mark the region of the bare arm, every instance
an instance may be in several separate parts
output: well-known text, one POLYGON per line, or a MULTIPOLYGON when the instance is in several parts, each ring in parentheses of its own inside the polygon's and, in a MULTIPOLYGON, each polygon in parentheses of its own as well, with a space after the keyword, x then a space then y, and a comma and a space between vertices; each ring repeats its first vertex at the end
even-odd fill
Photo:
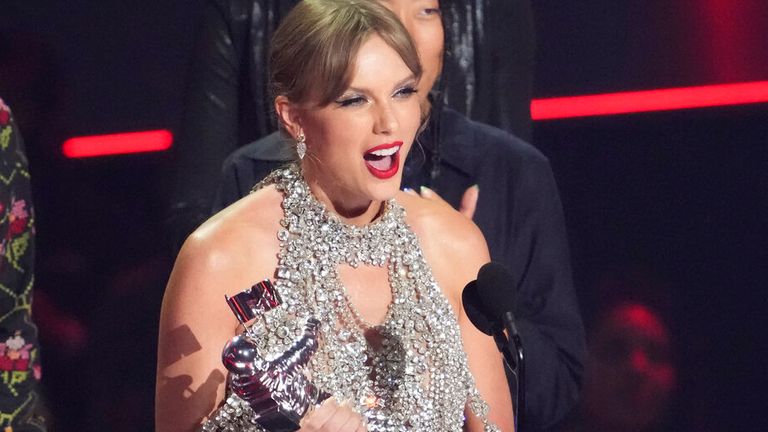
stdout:
MULTIPOLYGON (((489 420, 505 431, 514 431, 512 400, 503 367, 502 357, 491 337, 479 331, 469 320, 461 302, 461 294, 464 287, 469 281, 476 279, 479 268, 491 260, 484 240, 478 228, 469 222, 468 232, 460 236, 463 250, 456 255, 451 266, 455 280, 451 288, 456 299, 458 320, 464 347, 467 354, 469 368, 480 394, 490 407, 489 420)), ((479 419, 467 408, 466 412, 468 431, 481 432, 485 429, 479 419)))
POLYGON ((205 246, 188 241, 179 255, 167 287, 163 302, 160 321, 156 391, 156 431, 161 432, 190 431, 196 430, 208 414, 214 411, 224 397, 226 372, 220 359, 220 354, 225 342, 235 334, 237 322, 227 309, 220 286, 229 286, 225 270, 226 264, 217 262, 216 258, 208 255, 205 246))
POLYGON ((278 194, 272 190, 256 196, 251 196, 222 211, 200 227, 185 243, 178 257, 166 289, 160 319, 156 392, 156 431, 161 432, 192 431, 198 428, 209 414, 215 410, 224 398, 226 373, 221 360, 221 353, 225 343, 237 333, 238 322, 224 300, 224 294, 233 295, 272 275, 276 264, 277 239, 275 235, 281 213, 278 194))

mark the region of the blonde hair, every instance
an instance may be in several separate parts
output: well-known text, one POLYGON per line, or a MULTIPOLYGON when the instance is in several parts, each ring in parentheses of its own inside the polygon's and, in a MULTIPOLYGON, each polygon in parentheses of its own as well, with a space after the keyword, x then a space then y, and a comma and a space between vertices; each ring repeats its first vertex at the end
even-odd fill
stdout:
POLYGON ((284 96, 294 103, 316 102, 320 106, 326 106, 340 96, 349 87, 353 72, 353 64, 360 47, 370 36, 375 34, 382 38, 386 44, 396 51, 418 80, 421 76, 422 70, 417 51, 409 35, 397 17, 389 10, 374 0, 304 0, 299 2, 284 19, 274 34, 270 53, 271 89, 274 96, 284 96))

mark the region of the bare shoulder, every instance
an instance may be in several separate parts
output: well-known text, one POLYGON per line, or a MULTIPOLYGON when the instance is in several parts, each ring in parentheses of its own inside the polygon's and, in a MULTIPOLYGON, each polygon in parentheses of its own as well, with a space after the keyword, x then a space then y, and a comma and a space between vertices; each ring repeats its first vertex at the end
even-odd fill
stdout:
POLYGON ((459 296, 465 284, 475 278, 480 267, 490 260, 484 236, 475 224, 445 203, 428 200, 401 192, 396 199, 406 209, 407 221, 418 238, 426 258, 432 269, 435 276, 449 298, 459 296))
POLYGON ((424 248, 428 244, 446 248, 445 253, 462 255, 466 257, 466 252, 482 252, 487 249, 484 237, 480 230, 473 222, 445 203, 428 200, 401 192, 397 197, 397 201, 405 208, 407 215, 407 221, 419 238, 424 248))
POLYGON ((276 235, 282 215, 281 203, 282 195, 273 187, 267 187, 239 200, 210 218, 194 231, 186 240, 180 252, 173 272, 182 271, 195 278, 225 280, 235 285, 225 291, 243 289, 258 280, 271 276, 276 264, 276 255, 279 245, 276 235), (237 281, 242 280, 242 285, 237 281))
POLYGON ((206 221, 192 233, 185 243, 185 247, 198 247, 224 249, 252 239, 254 236, 259 237, 273 235, 283 214, 281 206, 282 196, 274 186, 268 186, 258 191, 247 195, 214 215, 206 221))

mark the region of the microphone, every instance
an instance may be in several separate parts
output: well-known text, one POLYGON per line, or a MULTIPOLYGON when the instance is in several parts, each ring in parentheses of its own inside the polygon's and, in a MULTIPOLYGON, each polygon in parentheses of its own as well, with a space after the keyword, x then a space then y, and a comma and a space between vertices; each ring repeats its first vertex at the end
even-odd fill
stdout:
POLYGON ((522 342, 517 329, 513 312, 516 305, 516 289, 512 284, 513 278, 510 272, 502 265, 495 263, 486 263, 479 271, 477 280, 469 282, 465 287, 462 293, 462 301, 466 314, 475 327, 484 333, 492 336, 504 358, 505 365, 512 378, 512 392, 516 411, 515 422, 515 427, 522 423, 523 413, 525 404, 524 367, 524 355, 522 342))

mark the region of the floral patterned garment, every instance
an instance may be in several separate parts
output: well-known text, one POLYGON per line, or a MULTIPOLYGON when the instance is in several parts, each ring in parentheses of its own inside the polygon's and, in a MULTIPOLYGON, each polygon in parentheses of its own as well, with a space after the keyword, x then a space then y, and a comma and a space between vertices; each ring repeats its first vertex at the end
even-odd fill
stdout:
POLYGON ((34 245, 34 216, 31 204, 30 177, 22 140, 18 133, 9 108, 0 98, 0 432, 10 432, 45 431, 42 421, 34 417, 33 412, 38 397, 35 391, 40 375, 37 329, 30 318, 32 300, 34 245))

